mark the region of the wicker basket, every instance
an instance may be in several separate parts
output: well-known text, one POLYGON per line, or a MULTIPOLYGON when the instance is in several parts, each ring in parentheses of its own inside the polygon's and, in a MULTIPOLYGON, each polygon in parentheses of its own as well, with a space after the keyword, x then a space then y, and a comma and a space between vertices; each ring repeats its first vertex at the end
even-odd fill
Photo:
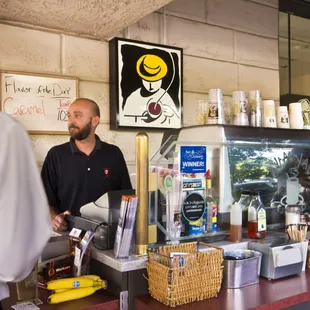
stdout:
POLYGON ((173 307, 217 296, 221 286, 223 270, 222 261, 223 263, 223 251, 221 248, 202 243, 204 246, 209 247, 213 251, 197 252, 197 242, 192 242, 183 244, 163 246, 148 253, 149 257, 147 268, 149 284, 149 291, 152 297, 168 306, 173 307), (170 258, 171 252, 177 252, 188 253, 181 256, 170 258))

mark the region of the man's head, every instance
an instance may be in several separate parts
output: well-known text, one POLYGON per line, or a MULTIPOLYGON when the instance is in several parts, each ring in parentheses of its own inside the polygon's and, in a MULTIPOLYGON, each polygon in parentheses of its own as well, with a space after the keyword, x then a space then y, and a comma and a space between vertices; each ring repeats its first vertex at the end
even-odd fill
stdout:
POLYGON ((100 110, 96 102, 92 100, 85 98, 77 98, 70 106, 68 112, 68 126, 69 132, 72 138, 76 140, 83 140, 87 138, 91 135, 95 133, 95 130, 99 123, 100 119, 100 110))

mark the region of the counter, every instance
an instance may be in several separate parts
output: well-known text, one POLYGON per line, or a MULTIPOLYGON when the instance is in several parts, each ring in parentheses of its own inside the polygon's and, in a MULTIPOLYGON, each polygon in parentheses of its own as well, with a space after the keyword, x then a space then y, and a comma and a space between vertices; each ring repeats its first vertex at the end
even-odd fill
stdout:
MULTIPOLYGON (((115 309, 132 310, 135 304, 136 310, 143 309, 166 309, 165 306, 149 297, 148 292, 147 272, 146 271, 147 256, 140 257, 136 256, 132 256, 127 259, 119 259, 115 258, 112 250, 100 251, 93 247, 91 248, 91 258, 90 273, 98 275, 109 282, 108 291, 99 291, 90 296, 77 301, 69 302, 58 305, 50 305, 46 304, 39 307, 42 309, 61 309, 66 310, 77 309, 97 309, 104 305, 105 309, 115 309), (109 305, 112 308, 105 308, 109 305)), ((304 292, 310 291, 310 272, 304 272, 299 276, 286 278, 276 281, 268 281, 262 278, 259 284, 239 289, 233 290, 221 289, 218 297, 192 304, 190 309, 206 309, 207 305, 211 309, 230 309, 242 310, 238 306, 246 307, 250 306, 253 307, 264 303, 268 303, 304 292)), ((237 243, 226 241, 213 242, 212 244, 221 247, 225 250, 242 249, 247 249, 250 239, 244 238, 241 242, 237 243)), ((16 304, 16 290, 15 285, 11 285, 11 297, 3 302, 5 309, 10 309, 10 306, 16 304)), ((266 238, 272 238, 285 235, 284 231, 278 232, 269 232, 266 238)), ((43 301, 47 299, 48 292, 44 290, 40 290, 40 297, 43 301)))
MULTIPOLYGON (((91 252, 91 257, 95 260, 108 266, 120 272, 125 272, 138 270, 145 269, 147 261, 147 256, 137 257, 139 256, 131 256, 127 259, 117 259, 114 255, 113 250, 106 250, 102 251, 98 250, 93 246, 91 252)), ((228 241, 224 241, 212 242, 211 244, 215 246, 221 247, 225 250, 244 249, 248 249, 248 243, 252 240, 245 237, 246 235, 244 233, 244 237, 241 242, 237 243, 233 243, 228 241)), ((281 231, 277 232, 276 231, 272 231, 268 233, 267 238, 274 238, 274 237, 286 235, 287 234, 281 231)), ((209 243, 208 241, 205 242, 209 243)))
POLYGON ((139 256, 131 256, 128 258, 115 258, 115 256, 113 252, 113 250, 107 250, 101 251, 97 249, 94 247, 92 247, 91 252, 91 257, 97 261, 106 265, 112 268, 117 271, 122 272, 127 272, 146 268, 147 257, 145 256, 137 257, 139 256))
MULTIPOLYGON (((92 248, 91 255, 92 257, 91 272, 99 275, 108 281, 109 285, 109 290, 115 294, 120 296, 121 305, 121 309, 133 309, 134 301, 135 296, 148 294, 148 287, 146 267, 147 257, 142 257, 132 256, 127 259, 119 259, 115 258, 112 250, 101 251, 94 248, 92 248)), ((247 249, 250 239, 244 238, 240 243, 234 243, 227 241, 212 242, 212 245, 221 247, 225 250, 243 249, 247 249)), ((285 235, 286 234, 283 231, 279 232, 268 232, 267 238, 272 238, 285 235)))
MULTIPOLYGON (((245 310, 249 309, 266 310, 271 310, 286 309, 290 306, 302 303, 300 310, 305 309, 310 309, 310 270, 308 269, 299 275, 298 275, 276 280, 268 281, 267 279, 260 277, 260 283, 238 289, 221 289, 217 297, 177 307, 178 310, 203 310, 207 309, 218 310, 245 310)), ((135 297, 134 302, 134 306, 136 310, 166 310, 171 309, 147 295, 135 297)), ((300 309, 295 307, 291 309, 298 310, 300 309)))
MULTIPOLYGON (((49 305, 46 301, 51 292, 43 289, 39 289, 38 292, 39 299, 44 303, 37 306, 42 310, 51 310, 49 309, 58 310, 77 310, 81 309, 94 310, 100 309, 113 310, 119 310, 119 299, 111 294, 104 290, 100 290, 96 292, 92 295, 79 300, 71 301, 54 305, 49 305)), ((12 309, 11 306, 15 305, 17 300, 17 294, 16 287, 15 283, 9 283, 10 293, 10 297, 2 301, 2 305, 4 310, 12 309)))

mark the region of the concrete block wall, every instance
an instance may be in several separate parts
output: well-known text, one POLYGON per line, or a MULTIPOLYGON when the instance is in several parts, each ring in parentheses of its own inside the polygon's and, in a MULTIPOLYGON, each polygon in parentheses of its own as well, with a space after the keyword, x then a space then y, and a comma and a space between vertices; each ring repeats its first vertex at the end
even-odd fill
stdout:
MULTIPOLYGON (((229 101, 232 91, 239 90, 261 89, 264 98, 279 100, 278 37, 278 0, 176 0, 163 8, 142 19, 127 29, 128 38, 177 46, 184 48, 184 125, 188 126, 196 123, 197 99, 206 99, 209 88, 222 88, 225 96, 225 100, 229 101), (163 12, 167 13, 164 23, 163 12)), ((57 33, 53 29, 46 31, 14 26, 0 21, 0 69, 79 77, 79 95, 97 101, 102 111, 102 119, 97 132, 102 140, 118 145, 123 151, 131 173, 135 172, 135 136, 137 132, 113 131, 109 130, 109 75, 108 42, 99 41, 57 33)), ((68 136, 54 135, 31 135, 38 164, 41 165, 49 148, 56 144, 62 143, 68 140, 68 136)), ((162 132, 150 132, 150 156, 160 147, 162 132)))

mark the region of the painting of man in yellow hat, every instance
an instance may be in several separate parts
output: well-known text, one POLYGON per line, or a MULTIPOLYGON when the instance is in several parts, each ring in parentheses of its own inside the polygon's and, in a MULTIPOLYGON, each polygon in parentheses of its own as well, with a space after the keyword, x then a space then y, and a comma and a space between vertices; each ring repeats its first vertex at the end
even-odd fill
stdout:
POLYGON ((120 86, 118 102, 119 106, 118 112, 120 125, 124 126, 162 128, 180 128, 182 125, 182 111, 181 107, 182 101, 182 92, 181 59, 180 50, 176 51, 168 48, 164 48, 149 46, 147 42, 145 44, 127 41, 124 41, 120 49, 119 65, 122 65, 119 74, 119 86, 120 86))

